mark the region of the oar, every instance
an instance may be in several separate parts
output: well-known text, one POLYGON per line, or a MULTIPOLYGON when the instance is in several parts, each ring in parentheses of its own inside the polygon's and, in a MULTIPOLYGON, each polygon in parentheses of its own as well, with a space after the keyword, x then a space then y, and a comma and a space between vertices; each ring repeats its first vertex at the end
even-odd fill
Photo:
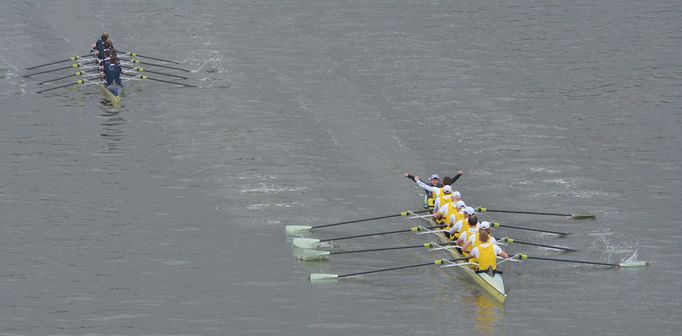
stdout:
POLYGON ((309 231, 315 229, 326 227, 341 225, 349 224, 382 219, 404 216, 407 216, 413 214, 428 212, 431 210, 424 210, 422 211, 413 212, 411 211, 404 211, 398 214, 389 215, 370 218, 354 220, 322 225, 312 226, 293 225, 289 225, 285 226, 285 231, 289 234, 293 234, 298 233, 304 231, 309 231))
POLYGON ((564 237, 570 233, 554 231, 537 229, 522 227, 515 226, 493 222, 492 224, 491 222, 491 227, 502 227, 515 229, 522 230, 538 232, 544 233, 548 233, 558 235, 561 237, 564 237))
POLYGON ((153 78, 148 77, 144 75, 139 78, 144 79, 155 81, 173 84, 182 86, 195 88, 199 88, 198 86, 187 84, 171 81, 164 80, 153 78))
POLYGON ((462 257, 464 258, 448 259, 440 259, 426 263, 417 264, 395 267, 359 272, 343 274, 333 274, 315 273, 311 273, 309 277, 310 281, 332 280, 335 279, 360 275, 375 273, 402 269, 413 268, 431 265, 442 265, 446 263, 452 264, 453 263, 464 260, 471 259, 471 257, 462 257))
POLYGON ((596 265, 616 267, 640 267, 648 265, 649 263, 645 261, 638 261, 619 263, 608 263, 589 261, 576 260, 560 259, 540 257, 535 257, 524 254, 519 254, 512 257, 521 260, 532 259, 539 260, 554 261, 561 262, 576 263, 596 265))
POLYGON ((49 80, 38 83, 35 85, 42 85, 48 83, 53 82, 71 77, 75 76, 79 77, 84 74, 84 73, 80 71, 76 72, 76 73, 49 80))
POLYGON ((34 66, 26 68, 26 70, 32 70, 38 68, 47 66, 64 62, 69 61, 74 61, 80 59, 80 58, 90 56, 89 54, 85 55, 79 56, 74 56, 67 59, 56 61, 44 64, 34 66))
POLYGON ((134 57, 136 56, 150 59, 159 61, 171 63, 176 64, 181 64, 181 63, 176 61, 168 60, 146 56, 132 52, 125 53, 130 56, 134 57))
POLYGON ((498 239, 499 242, 510 243, 515 243, 534 246, 549 248, 554 249, 563 250, 569 252, 574 252, 579 250, 577 250, 572 248, 550 245, 535 243, 522 241, 518 240, 508 237, 503 237, 498 239))
POLYGON ((311 260, 325 260, 331 255, 359 253, 393 250, 420 248, 431 249, 436 245, 440 246, 445 245, 453 245, 457 242, 437 243, 430 242, 424 244, 416 245, 393 247, 379 248, 367 249, 344 251, 332 251, 312 250, 306 249, 299 255, 299 259, 308 261, 311 260))
POLYGON ((83 84, 83 82, 82 80, 76 81, 78 82, 63 85, 51 88, 38 91, 35 93, 41 93, 58 89, 72 86, 76 85, 83 84))
POLYGON ((122 65, 121 67, 124 68, 133 70, 137 72, 145 72, 149 73, 162 75, 176 78, 181 79, 189 79, 189 77, 187 77, 171 74, 164 73, 150 70, 145 70, 144 68, 138 67, 134 67, 122 65))
POLYGON ((444 226, 435 226, 426 228, 420 227, 411 227, 413 228, 399 230, 382 232, 372 233, 357 235, 326 239, 300 238, 293 238, 293 245, 301 248, 312 249, 319 247, 321 242, 333 241, 350 239, 373 236, 399 233, 412 232, 419 232, 425 229, 441 228, 444 226))
POLYGON ((79 68, 80 65, 78 64, 73 64, 70 66, 62 67, 49 70, 47 70, 26 75, 22 76, 25 77, 31 77, 35 75, 53 72, 67 69, 74 68, 79 68))
POLYGON ((556 216, 569 217, 573 219, 579 220, 590 219, 596 219, 596 215, 592 214, 570 214, 554 213, 538 212, 522 211, 502 210, 488 209, 484 207, 479 207, 474 210, 477 212, 494 212, 505 213, 522 214, 539 215, 556 216))
POLYGON ((132 59, 128 61, 138 64, 144 64, 149 66, 153 66, 170 69, 176 70, 178 71, 191 72, 191 71, 186 69, 169 66, 151 63, 143 62, 139 60, 135 59, 132 59))

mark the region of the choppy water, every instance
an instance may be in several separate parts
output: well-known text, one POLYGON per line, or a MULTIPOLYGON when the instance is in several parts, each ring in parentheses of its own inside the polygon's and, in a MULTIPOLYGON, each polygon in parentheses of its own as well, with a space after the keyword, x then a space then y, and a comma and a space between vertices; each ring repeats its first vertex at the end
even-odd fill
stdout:
MULTIPOLYGON (((0 13, 0 335, 232 335, 255 334, 306 335, 437 335, 448 333, 491 335, 548 334, 641 335, 647 333, 674 334, 682 326, 678 318, 682 293, 678 282, 682 232, 676 209, 681 202, 682 11, 675 1, 452 2, 438 1, 196 1, 190 2, 2 1, 0 13), (311 284, 305 279, 310 272, 348 272, 423 262, 438 254, 413 250, 339 256, 324 264, 296 261, 284 224, 319 224, 384 215, 419 206, 418 191, 401 173, 453 175, 459 169, 466 171, 458 186, 468 203, 493 208, 598 214, 598 221, 571 221, 562 218, 501 215, 488 218, 516 225, 571 232, 567 239, 499 228, 497 235, 580 248, 581 252, 566 254, 519 245, 506 246, 507 251, 563 258, 617 262, 630 255, 656 263, 644 269, 608 269, 533 261, 504 267, 509 299, 502 307, 455 271, 432 268, 377 274, 331 284, 311 284), (109 31, 117 47, 181 61, 201 89, 184 89, 151 82, 131 83, 120 112, 101 106, 99 92, 90 88, 36 95, 35 80, 23 78, 24 68, 83 53, 103 29, 109 31)), ((327 238, 414 226, 402 218, 331 228, 313 236, 327 238)), ((426 241, 426 237, 399 235, 339 242, 341 249, 397 246, 426 241)))

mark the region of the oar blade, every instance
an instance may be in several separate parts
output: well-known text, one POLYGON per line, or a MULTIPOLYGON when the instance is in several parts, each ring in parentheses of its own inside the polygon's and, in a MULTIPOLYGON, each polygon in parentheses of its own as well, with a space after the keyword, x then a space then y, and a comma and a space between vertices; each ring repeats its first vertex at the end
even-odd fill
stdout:
POLYGON ((634 261, 630 262, 627 262, 619 263, 619 266, 622 267, 628 267, 626 268, 635 267, 643 267, 648 265, 649 264, 645 261, 634 261))
POLYGON ((310 249, 314 249, 319 247, 320 245, 320 241, 319 239, 307 238, 294 238, 293 241, 293 245, 301 248, 310 249))
POLYGON ((572 214, 571 217, 572 219, 579 220, 596 220, 596 215, 592 214, 572 214))
POLYGON ((340 275, 336 274, 332 274, 316 273, 311 273, 308 279, 312 282, 333 281, 338 279, 340 275))
POLYGON ((329 251, 313 250, 309 249, 305 249, 299 254, 298 258, 305 261, 322 260, 327 260, 330 253, 329 251))
POLYGON ((311 226, 297 225, 288 225, 284 227, 287 234, 296 234, 302 232, 309 231, 313 228, 311 226))

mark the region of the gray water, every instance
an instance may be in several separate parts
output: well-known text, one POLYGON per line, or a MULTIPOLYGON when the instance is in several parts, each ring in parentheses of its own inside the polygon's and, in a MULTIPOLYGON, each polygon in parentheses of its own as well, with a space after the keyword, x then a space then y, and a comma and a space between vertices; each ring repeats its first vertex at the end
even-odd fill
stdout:
MULTIPOLYGON (((677 209, 681 202, 682 11, 678 2, 670 1, 255 1, 4 1, 0 7, 0 335, 441 335, 445 333, 475 335, 631 335, 679 333, 682 292, 679 285, 682 229, 677 209), (455 269, 422 268, 376 274, 319 285, 306 281, 310 272, 343 273, 424 262, 442 256, 435 252, 412 250, 337 256, 325 263, 299 262, 283 227, 294 224, 312 225, 385 215, 420 207, 419 190, 400 173, 453 175, 459 169, 466 171, 457 186, 469 204, 501 209, 597 214, 597 221, 575 221, 563 218, 490 213, 486 218, 516 225, 573 233, 565 238, 500 228, 495 235, 581 249, 571 254, 519 245, 504 246, 507 252, 614 263, 633 256, 655 263, 643 269, 615 269, 534 261, 504 265, 509 297, 504 305, 498 304, 455 269), (102 31, 109 31, 117 48, 180 61, 200 89, 181 88, 154 82, 130 82, 120 111, 101 105, 101 93, 92 86, 37 95, 36 79, 22 78, 27 67, 83 53, 102 31)), ((309 236, 324 238, 406 228, 416 224, 406 218, 328 228, 309 236)), ((337 242, 339 250, 418 244, 429 236, 395 235, 337 242)))

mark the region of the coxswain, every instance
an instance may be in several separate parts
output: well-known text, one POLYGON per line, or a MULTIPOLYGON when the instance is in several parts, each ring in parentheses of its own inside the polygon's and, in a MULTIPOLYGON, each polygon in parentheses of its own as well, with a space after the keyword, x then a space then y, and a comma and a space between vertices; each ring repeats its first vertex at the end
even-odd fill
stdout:
POLYGON ((427 208, 434 208, 435 199, 440 193, 434 193, 431 188, 441 188, 445 185, 449 185, 451 186, 463 175, 463 171, 460 170, 457 175, 441 182, 440 176, 437 174, 432 174, 430 180, 428 184, 420 180, 418 176, 414 176, 407 172, 404 173, 404 176, 416 182, 426 191, 424 207, 427 208), (422 184, 418 183, 421 182, 422 184))
POLYGON ((496 273, 502 273, 497 270, 497 255, 505 259, 509 258, 508 254, 497 245, 491 242, 491 237, 486 230, 482 230, 479 232, 480 238, 480 244, 472 249, 470 253, 471 260, 478 265, 477 273, 489 272, 496 273))
POLYGON ((104 59, 104 55, 105 47, 104 43, 109 40, 109 34, 108 32, 104 32, 101 36, 91 47, 91 54, 100 59, 104 59))
POLYGON ((470 251, 476 246, 480 245, 480 232, 484 231, 488 234, 490 238, 490 242, 493 244, 497 244, 497 240, 491 235, 490 223, 486 221, 482 221, 479 225, 477 230, 473 231, 467 231, 460 236, 460 238, 464 237, 462 246, 462 250, 466 251, 470 251))

